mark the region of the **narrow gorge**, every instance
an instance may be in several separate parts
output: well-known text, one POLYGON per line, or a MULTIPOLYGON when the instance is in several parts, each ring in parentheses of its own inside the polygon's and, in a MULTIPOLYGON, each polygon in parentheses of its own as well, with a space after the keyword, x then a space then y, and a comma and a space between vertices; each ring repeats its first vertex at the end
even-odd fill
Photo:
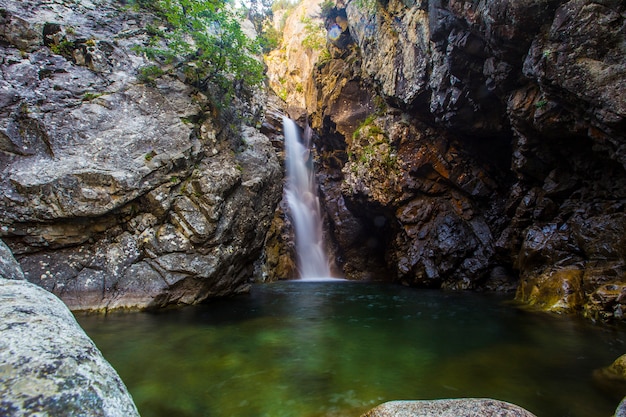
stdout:
POLYGON ((327 216, 327 230, 340 268, 349 279, 383 279, 407 285, 428 288, 516 291, 516 300, 548 311, 580 313, 594 320, 622 319, 624 293, 625 218, 624 123, 625 108, 624 7, 620 2, 554 1, 498 1, 400 2, 401 1, 324 4, 319 12, 312 3, 295 10, 285 26, 285 46, 269 55, 269 78, 274 91, 283 92, 290 111, 304 123, 307 114, 316 133, 321 193, 327 216), (314 26, 341 32, 323 48, 301 48, 302 38, 316 34, 302 22, 316 18, 314 26))
MULTIPOLYGON (((35 318, 47 315, 32 299, 40 296, 54 307, 55 326, 67 327, 80 348, 89 350, 88 363, 106 363, 65 311, 37 287, 54 294, 95 333, 98 327, 85 313, 100 317, 155 314, 171 309, 225 303, 255 312, 266 299, 286 297, 276 285, 301 275, 285 176, 287 161, 283 117, 290 117, 307 136, 306 164, 315 167, 323 240, 331 276, 382 286, 378 295, 365 292, 360 297, 373 300, 390 290, 444 294, 502 297, 534 320, 574 320, 599 332, 615 332, 613 359, 624 353, 620 340, 626 308, 626 6, 622 0, 325 0, 277 1, 261 25, 253 12, 263 1, 246 3, 249 20, 234 12, 238 6, 224 1, 66 0, 0 1, 0 297, 13 303, 0 316, 23 323, 20 294, 35 318), (238 298, 253 291, 248 305, 238 298)), ((0 393, 17 392, 18 380, 10 376, 16 347, 0 341, 0 393)), ((36 400, 0 401, 0 415, 29 415, 45 408, 37 387, 29 390, 36 400)), ((335 402, 360 410, 376 406, 369 398, 359 403, 347 387, 324 412, 306 410, 306 416, 344 415, 335 402)), ((106 364, 103 371, 115 386, 120 410, 89 415, 114 416, 137 412, 120 378, 106 364)), ((62 353, 46 367, 51 374, 68 373, 62 353)), ((612 380, 617 364, 594 374, 599 385, 612 380)), ((400 293, 396 307, 412 317, 410 296, 400 293)), ((268 334, 255 335, 280 351, 288 349, 268 334)), ((90 400, 59 393, 72 407, 90 400)), ((242 363, 225 353, 217 368, 242 363)), ((331 311, 325 300, 340 296, 332 293, 312 300, 331 311)), ((95 407, 109 404, 98 386, 95 407)), ((316 387, 334 371, 310 377, 316 387)), ((626 392, 618 388, 610 400, 616 405, 626 392)), ((513 407, 508 415, 528 415, 513 407)), ((1 331, 8 332, 15 326, 7 321, 1 331)), ((523 358, 540 363, 533 352, 523 358)), ((356 297, 339 291, 351 303, 356 297)))

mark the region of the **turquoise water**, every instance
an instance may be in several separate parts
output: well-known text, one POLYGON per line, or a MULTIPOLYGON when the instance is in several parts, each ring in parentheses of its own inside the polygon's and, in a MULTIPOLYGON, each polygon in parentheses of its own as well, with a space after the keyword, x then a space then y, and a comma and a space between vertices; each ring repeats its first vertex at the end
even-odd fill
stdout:
POLYGON ((541 417, 606 417, 612 415, 618 402, 593 387, 590 372, 611 362, 626 351, 626 331, 597 326, 581 320, 527 312, 511 306, 502 296, 417 290, 393 285, 343 282, 282 282, 253 286, 250 295, 215 300, 206 305, 159 312, 79 316, 79 322, 126 382, 142 416, 281 417, 357 416, 381 402, 398 399, 425 399, 463 397, 488 397, 516 403, 541 417))

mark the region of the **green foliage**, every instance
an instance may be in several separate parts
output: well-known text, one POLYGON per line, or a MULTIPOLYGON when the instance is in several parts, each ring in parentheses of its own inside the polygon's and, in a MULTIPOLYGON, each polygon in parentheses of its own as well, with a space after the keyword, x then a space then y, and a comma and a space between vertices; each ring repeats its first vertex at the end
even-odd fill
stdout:
POLYGON ((121 0, 122 3, 135 10, 138 10, 142 8, 153 8, 154 6, 154 1, 152 0, 121 0))
POLYGON ((19 107, 19 111, 20 115, 25 116, 23 115, 27 115, 32 112, 31 111, 27 102, 22 102, 19 107))
POLYGON ((103 95, 103 93, 96 93, 86 92, 88 93, 84 93, 82 100, 85 101, 91 101, 103 95))
POLYGON ((55 44, 50 47, 51 51, 55 54, 61 55, 67 58, 71 58, 73 54, 74 47, 75 47, 74 43, 66 39, 62 39, 58 44, 55 44))
POLYGON ((149 65, 143 67, 139 69, 138 75, 137 77, 139 81, 149 85, 155 86, 155 80, 159 77, 165 74, 165 73, 161 67, 154 65, 149 65))
POLYGON ((359 125, 355 131, 353 133, 353 139, 357 139, 361 134, 363 129, 367 128, 368 127, 373 126, 374 121, 376 118, 376 114, 370 114, 359 125))
POLYGON ((317 65, 320 66, 325 64, 332 60, 332 56, 330 52, 327 48, 326 48, 322 50, 318 59, 317 65))
POLYGON ((545 108, 548 103, 548 100, 544 99, 542 99, 535 103, 535 107, 538 109, 542 109, 545 108))
POLYGON ((282 31, 277 30, 274 26, 273 21, 273 10, 274 6, 272 0, 247 0, 244 2, 244 11, 249 21, 253 23, 257 36, 257 41, 259 46, 263 53, 269 53, 271 50, 276 49, 282 40, 282 31))
POLYGON ((326 39, 324 25, 320 22, 314 22, 311 18, 303 16, 300 20, 304 25, 305 36, 302 42, 302 46, 316 51, 326 47, 326 39))
POLYGON ((387 109, 387 104, 384 99, 380 96, 376 95, 373 99, 376 111, 375 114, 379 115, 383 115, 387 109))
POLYGON ((353 134, 353 140, 352 149, 354 153, 350 152, 348 156, 349 160, 353 160, 357 165, 352 165, 353 173, 359 170, 358 165, 366 167, 370 170, 377 169, 383 169, 388 173, 395 172, 398 167, 397 153, 386 134, 375 122, 377 118, 377 114, 371 114, 362 122, 353 134))
POLYGON ((263 53, 268 53, 273 50, 278 48, 282 41, 282 32, 275 29, 271 22, 267 22, 263 27, 263 29, 258 38, 259 45, 263 53))
MULTIPOLYGON (((174 68, 183 71, 189 83, 204 91, 214 92, 214 87, 218 87, 224 94, 221 101, 225 102, 234 92, 236 83, 249 87, 261 84, 265 78, 262 64, 252 56, 259 52, 258 44, 245 35, 239 23, 243 16, 236 13, 222 0, 159 0, 148 6, 154 11, 168 24, 169 30, 162 32, 158 31, 153 35, 157 39, 150 42, 148 46, 137 47, 136 50, 144 53, 150 58, 161 62, 174 64, 174 68)), ((155 73, 150 72, 145 76, 160 76, 155 73)), ((144 7, 143 2, 139 2, 140 6, 144 7)))
POLYGON ((300 2, 300 0, 298 1, 286 0, 275 0, 272 4, 271 8, 274 13, 280 10, 293 10, 300 2))
POLYGON ((284 101, 286 101, 288 96, 288 92, 286 88, 281 88, 279 92, 278 91, 278 96, 284 101))
POLYGON ((151 151, 145 154, 144 157, 147 162, 151 161, 156 154, 157 153, 153 150, 151 150, 151 151))
POLYGON ((371 14, 375 13, 377 9, 377 0, 353 0, 352 3, 358 8, 371 14))
POLYGON ((331 17, 335 8, 335 1, 333 0, 323 0, 321 4, 320 5, 320 17, 323 19, 331 17))
POLYGON ((268 17, 271 17, 272 13, 272 0, 247 0, 244 2, 244 8, 246 16, 253 24, 257 33, 258 34, 262 33, 264 25, 268 17))

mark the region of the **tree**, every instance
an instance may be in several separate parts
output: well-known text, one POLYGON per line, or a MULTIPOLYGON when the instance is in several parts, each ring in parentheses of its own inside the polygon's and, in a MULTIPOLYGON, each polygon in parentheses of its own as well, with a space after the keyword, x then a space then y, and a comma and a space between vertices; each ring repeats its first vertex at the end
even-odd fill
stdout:
POLYGON ((222 0, 159 0, 148 6, 161 17, 168 26, 167 30, 152 30, 153 38, 148 46, 137 47, 139 51, 144 52, 149 58, 175 64, 175 69, 183 71, 189 83, 204 91, 210 90, 212 85, 219 87, 227 96, 231 95, 238 84, 249 87, 260 85, 265 78, 263 65, 253 56, 259 53, 258 44, 244 33, 239 22, 244 18, 222 0))

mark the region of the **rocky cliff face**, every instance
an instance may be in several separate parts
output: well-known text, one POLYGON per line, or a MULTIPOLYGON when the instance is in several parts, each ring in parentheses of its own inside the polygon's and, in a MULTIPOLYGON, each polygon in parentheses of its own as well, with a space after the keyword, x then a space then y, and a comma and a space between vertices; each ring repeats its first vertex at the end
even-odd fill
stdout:
POLYGON ((262 120, 265 100, 262 91, 252 100, 232 103, 240 117, 228 117, 229 109, 220 113, 204 95, 185 84, 184 75, 151 78, 146 70, 150 63, 130 49, 147 40, 146 26, 154 20, 149 14, 136 12, 119 2, 106 0, 74 2, 0 1, 0 171, 0 236, 10 247, 23 268, 26 279, 59 295, 72 309, 139 308, 198 302, 209 296, 226 294, 244 289, 262 250, 264 238, 280 194, 281 169, 268 137, 241 122, 244 117, 253 126, 262 120))
POLYGON ((516 289, 518 300, 552 311, 581 311, 593 318, 622 318, 626 292, 626 252, 625 231, 626 166, 624 158, 626 103, 626 26, 624 2, 578 0, 394 1, 341 1, 324 17, 327 30, 347 18, 342 43, 329 41, 330 59, 320 62, 315 73, 316 95, 307 99, 316 102, 312 121, 319 134, 321 191, 329 214, 329 226, 347 277, 362 278, 378 267, 377 277, 425 287, 516 289))
POLYGON ((304 111, 311 113, 315 110, 315 104, 306 98, 315 94, 316 86, 311 76, 322 51, 325 50, 326 34, 322 21, 319 17, 321 0, 302 0, 294 8, 277 11, 275 29, 283 33, 283 38, 280 48, 270 52, 264 59, 270 69, 268 76, 269 85, 276 94, 284 101, 294 117, 302 116, 304 111))

